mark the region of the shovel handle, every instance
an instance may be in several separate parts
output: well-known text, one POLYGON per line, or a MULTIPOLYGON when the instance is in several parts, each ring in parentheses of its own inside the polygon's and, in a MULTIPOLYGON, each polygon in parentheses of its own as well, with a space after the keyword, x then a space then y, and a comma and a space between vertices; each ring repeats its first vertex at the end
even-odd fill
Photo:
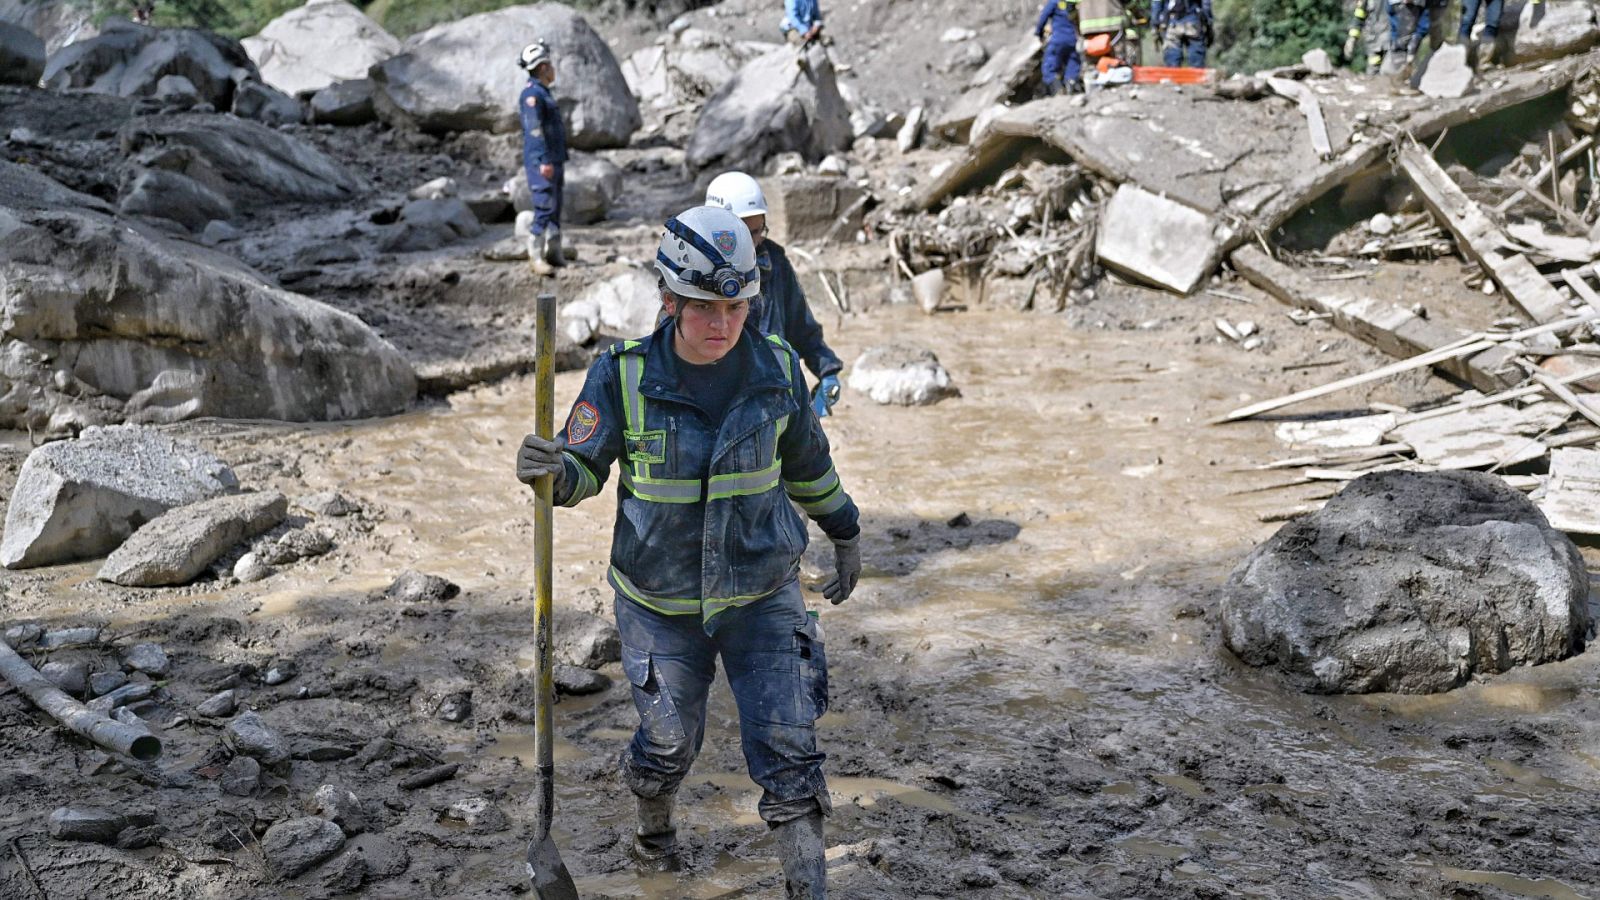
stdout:
MULTIPOLYGON (((548 834, 553 817, 553 729, 552 725, 553 687, 552 606, 553 565, 552 476, 543 476, 536 480, 535 537, 536 576, 535 591, 535 648, 536 690, 534 725, 539 787, 536 804, 540 837, 548 834)), ((546 440, 554 439, 553 365, 556 300, 555 294, 543 293, 536 298, 535 431, 546 440)))

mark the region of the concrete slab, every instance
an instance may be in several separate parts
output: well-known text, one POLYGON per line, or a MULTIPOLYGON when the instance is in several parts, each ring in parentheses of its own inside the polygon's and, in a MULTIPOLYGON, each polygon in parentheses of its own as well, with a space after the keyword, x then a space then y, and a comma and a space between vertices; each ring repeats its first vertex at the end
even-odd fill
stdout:
POLYGON ((1129 184, 1120 186, 1107 206, 1097 235, 1096 254, 1103 264, 1133 279, 1184 294, 1192 292, 1200 282, 1214 270, 1222 256, 1225 238, 1209 214, 1129 184))
POLYGON ((1561 448, 1552 451, 1548 484, 1544 497, 1536 503, 1554 528, 1569 533, 1600 534, 1600 451, 1576 448, 1561 448))
POLYGON ((773 239, 783 244, 807 240, 821 240, 829 235, 850 237, 861 227, 864 207, 858 203, 865 192, 848 178, 805 174, 763 178, 762 185, 768 206, 767 223, 773 239), (834 225, 842 215, 846 218, 845 224, 834 230, 834 225))

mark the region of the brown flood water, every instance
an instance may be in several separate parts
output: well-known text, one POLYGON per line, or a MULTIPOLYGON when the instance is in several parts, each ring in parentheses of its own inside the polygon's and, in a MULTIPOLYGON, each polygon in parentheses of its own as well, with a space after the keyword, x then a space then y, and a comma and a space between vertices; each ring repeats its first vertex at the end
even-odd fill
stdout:
MULTIPOLYGON (((1284 389, 1264 373, 1300 359, 1289 346, 1245 369, 1237 348, 1144 332, 1070 329, 1060 317, 978 311, 934 319, 893 307, 825 326, 844 359, 889 336, 932 346, 963 393, 932 408, 882 408, 851 392, 827 426, 841 476, 863 511, 866 576, 848 604, 822 607, 835 699, 821 729, 837 811, 828 838, 836 897, 1591 897, 1600 883, 1600 724, 1595 653, 1432 697, 1312 697, 1238 665, 1221 649, 1214 624, 1217 589, 1235 561, 1273 531, 1257 514, 1291 506, 1314 493, 1240 491, 1287 480, 1283 474, 1235 471, 1281 453, 1266 424, 1205 427, 1207 416, 1284 389)), ((98 611, 121 623, 212 603, 246 612, 252 628, 347 641, 360 619, 331 612, 338 597, 371 593, 407 566, 446 576, 464 587, 452 624, 408 635, 373 626, 382 650, 364 661, 428 679, 455 671, 463 658, 504 673, 529 665, 532 497, 511 478, 512 451, 531 417, 531 380, 516 379, 454 395, 448 403, 384 421, 316 426, 195 426, 195 435, 226 459, 243 450, 294 461, 299 477, 274 483, 294 495, 333 487, 382 509, 382 520, 331 560, 290 570, 260 584, 120 606, 86 583, 91 566, 31 595, 37 610, 98 611)), ((621 854, 632 803, 609 768, 633 728, 632 708, 622 688, 558 705, 559 842, 586 898, 781 897, 773 851, 755 814, 756 790, 743 773, 732 703, 719 681, 705 751, 680 796, 689 874, 638 876, 621 854)), ((489 789, 516 819, 531 783, 532 742, 523 725, 481 717, 468 727, 410 720, 405 726, 440 740, 447 759, 492 766, 444 796, 489 789)), ((455 834, 412 843, 413 873, 433 871, 432 896, 492 896, 519 876, 523 831, 468 840, 455 834)), ((604 495, 556 516, 557 604, 608 610, 604 573, 614 499, 604 495)), ((583 380, 578 371, 557 376, 558 407, 563 413, 583 380)), ((380 886, 370 896, 411 896, 380 886)))

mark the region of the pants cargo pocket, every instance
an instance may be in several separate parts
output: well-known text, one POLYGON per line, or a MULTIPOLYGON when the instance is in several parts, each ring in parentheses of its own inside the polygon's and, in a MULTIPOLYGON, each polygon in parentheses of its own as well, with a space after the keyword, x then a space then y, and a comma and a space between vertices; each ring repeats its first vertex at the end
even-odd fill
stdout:
POLYGON ((813 617, 808 615, 805 624, 796 631, 797 648, 800 659, 798 666, 801 698, 813 711, 813 721, 826 713, 829 705, 829 688, 826 653, 822 625, 813 617))
POLYGON ((622 649, 622 661, 624 672, 632 685, 632 692, 641 723, 641 728, 648 737, 653 750, 669 752, 686 743, 686 733, 670 693, 648 651, 624 645, 622 649))

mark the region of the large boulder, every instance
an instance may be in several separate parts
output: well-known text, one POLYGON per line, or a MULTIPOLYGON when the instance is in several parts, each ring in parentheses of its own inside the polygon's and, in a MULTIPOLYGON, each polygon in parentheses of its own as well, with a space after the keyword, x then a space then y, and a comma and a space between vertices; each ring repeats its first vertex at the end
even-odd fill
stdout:
POLYGON ((180 74, 195 86, 203 100, 218 109, 231 109, 236 82, 257 77, 255 66, 238 42, 201 29, 150 27, 113 19, 97 37, 66 46, 49 58, 43 77, 44 86, 61 91, 72 89, 123 96, 154 96, 161 77, 180 74))
POLYGON ((1532 60, 1558 58, 1581 52, 1600 40, 1600 26, 1597 22, 1595 5, 1588 0, 1547 0, 1541 3, 1513 0, 1505 4, 1501 19, 1500 42, 1510 48, 1510 61, 1520 63, 1532 60))
POLYGON ((616 337, 635 338, 654 332, 662 310, 656 276, 637 269, 628 270, 591 285, 576 299, 562 307, 559 315, 562 331, 576 343, 585 344, 596 334, 602 332, 616 337))
POLYGON ((124 215, 136 215, 176 222, 192 232, 200 232, 213 220, 226 221, 233 218, 235 211, 230 201, 197 181, 177 172, 160 169, 143 170, 134 180, 118 206, 124 215))
POLYGON ((569 144, 577 150, 624 146, 641 124, 639 109, 608 46, 581 16, 563 4, 547 2, 536 5, 511 7, 443 24, 407 39, 400 53, 372 68, 371 76, 378 85, 377 104, 380 115, 391 122, 408 123, 429 131, 474 130, 514 131, 520 128, 517 105, 525 81, 512 64, 528 41, 538 37, 550 44, 558 75, 553 91, 567 121, 569 144))
POLYGON ((271 86, 255 81, 247 81, 240 84, 235 93, 232 111, 237 117, 255 120, 270 126, 302 123, 305 118, 305 109, 300 101, 271 86))
POLYGON ((19 26, 42 39, 47 55, 70 43, 86 40, 99 33, 92 20, 94 12, 91 4, 82 4, 57 0, 0 0, 0 21, 19 26))
POLYGON ((380 249, 386 252, 410 252, 434 250, 459 240, 478 236, 483 230, 482 224, 465 201, 455 196, 435 199, 419 199, 408 202, 402 209, 398 220, 380 241, 380 249))
POLYGON ((162 420, 191 415, 304 421, 367 417, 401 411, 415 395, 415 373, 401 354, 356 317, 268 284, 232 259, 189 244, 173 243, 88 210, 0 210, 0 355, 0 426, 58 433, 136 416, 162 420))
POLYGON ((42 76, 46 60, 45 44, 38 36, 23 27, 0 20, 0 84, 36 85, 42 76))
POLYGON ((282 493, 272 491, 224 496, 172 509, 143 525, 109 555, 96 577, 124 586, 150 587, 186 584, 202 573, 216 559, 238 543, 263 533, 282 522, 287 512, 287 499, 282 493))
POLYGON ((758 170, 770 156, 795 150, 814 163, 827 154, 846 150, 853 141, 849 110, 839 92, 832 63, 823 47, 814 44, 808 52, 782 46, 749 61, 704 104, 686 149, 686 161, 693 168, 758 170))
POLYGON ((622 62, 621 69, 631 91, 640 102, 656 109, 703 101, 732 79, 741 67, 752 59, 771 51, 779 44, 734 41, 718 33, 691 27, 665 36, 656 43, 636 50, 622 62))
MULTIPOLYGON (((603 220, 623 193, 623 173, 620 167, 602 157, 585 154, 575 154, 565 166, 561 220, 562 225, 592 224, 603 220)), ((533 207, 525 170, 520 170, 505 185, 505 192, 510 196, 514 210, 518 212, 530 211, 533 207)))
POLYGON ((364 78, 370 68, 400 51, 400 42, 355 6, 343 0, 309 0, 304 5, 289 11, 268 23, 258 34, 243 39, 240 43, 258 67, 262 80, 289 95, 316 92, 336 82, 364 78))
POLYGON ((1587 603, 1590 582, 1580 553, 1565 535, 1553 529, 1530 500, 1495 476, 1465 471, 1422 473, 1391 471, 1366 475, 1354 481, 1316 513, 1287 524, 1239 564, 1228 580, 1220 608, 1225 644, 1248 665, 1277 667, 1310 691, 1356 693, 1378 691, 1422 693, 1450 690, 1476 675, 1562 659, 1582 650, 1590 625, 1587 603))
POLYGON ((32 451, 22 466, 7 507, 3 536, 0 540, 0 564, 15 569, 101 556, 118 546, 139 527, 172 508, 225 494, 237 487, 237 478, 222 461, 196 446, 169 438, 150 428, 135 425, 87 429, 77 439, 48 443, 32 451))
POLYGON ((309 101, 312 122, 348 126, 360 125, 373 121, 376 115, 373 102, 374 86, 372 80, 361 78, 332 84, 314 93, 309 101))
POLYGON ((345 167, 304 140, 252 121, 231 117, 195 113, 135 118, 124 127, 121 134, 122 151, 150 167, 168 169, 187 176, 243 208, 300 202, 348 200, 364 187, 360 180, 345 167))

